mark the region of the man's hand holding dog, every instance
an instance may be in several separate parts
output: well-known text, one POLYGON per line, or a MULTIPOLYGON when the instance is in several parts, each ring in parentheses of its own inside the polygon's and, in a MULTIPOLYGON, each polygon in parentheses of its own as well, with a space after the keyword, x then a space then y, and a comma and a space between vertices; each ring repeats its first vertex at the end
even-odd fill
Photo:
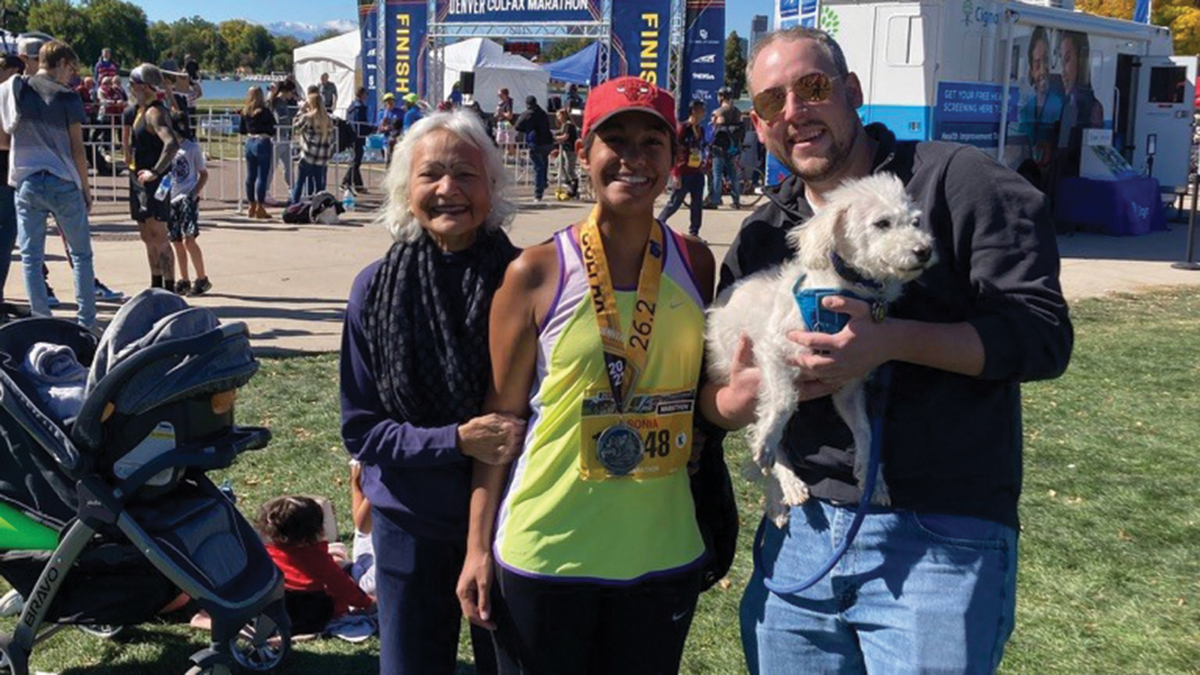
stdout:
POLYGON ((788 338, 810 351, 794 359, 792 363, 801 369, 800 383, 802 401, 833 393, 849 382, 863 378, 880 365, 893 358, 890 350, 895 344, 888 337, 887 323, 874 321, 869 303, 843 297, 828 297, 823 300, 823 308, 851 316, 844 329, 833 335, 817 332, 793 331, 788 338))

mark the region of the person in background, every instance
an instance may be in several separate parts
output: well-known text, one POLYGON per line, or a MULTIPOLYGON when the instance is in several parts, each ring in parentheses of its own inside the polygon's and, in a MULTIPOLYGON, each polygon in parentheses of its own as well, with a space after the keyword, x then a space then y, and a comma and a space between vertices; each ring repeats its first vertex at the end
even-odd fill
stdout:
POLYGON ((382 96, 383 109, 378 112, 377 128, 379 132, 387 138, 387 153, 389 166, 396 142, 403 132, 403 111, 395 106, 395 95, 389 92, 382 96))
POLYGON ((706 132, 704 126, 705 105, 703 101, 693 100, 689 106, 689 118, 679 125, 677 133, 680 152, 671 171, 678 185, 657 218, 665 222, 681 207, 685 196, 690 197, 689 212, 690 216, 689 234, 698 237, 702 223, 703 213, 703 196, 705 181, 704 154, 706 149, 706 132))
MULTIPOLYGON (((30 317, 29 309, 4 301, 4 287, 7 280, 11 265, 12 252, 16 243, 18 227, 15 200, 15 190, 9 183, 9 171, 10 137, 6 134, 0 133, 0 323, 30 317)), ((5 54, 0 60, 0 88, 11 78, 19 76, 24 72, 24 62, 14 54, 5 54)))
POLYGON ((108 76, 101 79, 101 83, 97 90, 98 120, 100 126, 97 130, 95 136, 96 141, 108 150, 108 154, 115 159, 118 156, 114 142, 114 128, 120 124, 120 120, 127 104, 128 98, 124 91, 116 81, 115 76, 108 76))
POLYGON ((138 224, 140 236, 146 248, 151 275, 151 287, 174 290, 174 258, 167 232, 167 223, 170 218, 169 193, 165 199, 159 199, 157 192, 160 183, 170 172, 182 138, 176 130, 167 104, 160 100, 157 94, 168 90, 163 72, 154 64, 142 63, 130 73, 131 87, 135 102, 125 114, 125 125, 129 128, 130 208, 131 216, 138 224))
POLYGON ((704 208, 718 208, 723 202, 724 181, 728 180, 730 187, 730 194, 734 209, 741 210, 738 166, 733 160, 739 152, 743 134, 743 127, 741 113, 733 103, 733 93, 730 87, 721 87, 718 92, 720 105, 712 114, 713 137, 709 150, 712 161, 712 171, 709 195, 704 208))
POLYGON ((276 119, 271 109, 267 106, 261 89, 256 86, 250 86, 241 113, 239 133, 246 136, 245 147, 245 157, 247 165, 247 173, 245 185, 249 205, 247 213, 248 217, 265 220, 271 219, 264 206, 269 186, 270 168, 273 161, 272 146, 276 131, 276 119))
POLYGON ((296 182, 293 171, 293 148, 295 119, 300 107, 300 102, 297 83, 289 78, 277 83, 268 97, 267 104, 274 114, 276 121, 276 138, 274 139, 273 156, 268 176, 268 185, 272 185, 276 165, 282 165, 285 185, 291 191, 296 182))
POLYGON ((163 75, 163 84, 162 99, 170 115, 172 125, 182 138, 194 137, 191 113, 189 108, 188 95, 189 82, 186 72, 176 70, 178 64, 173 60, 169 59, 162 62, 160 69, 163 75))
POLYGON ((565 108, 573 115, 582 115, 585 104, 585 100, 579 93, 577 85, 571 83, 568 88, 567 97, 565 103, 565 108))
POLYGON ((374 606, 374 599, 360 589, 349 575, 330 555, 330 542, 326 538, 326 517, 321 505, 311 497, 296 495, 279 497, 262 504, 256 519, 256 527, 266 540, 268 554, 283 573, 285 582, 285 603, 294 634, 318 634, 323 632, 328 623, 353 609, 368 610, 374 606))
POLYGON ((106 77, 116 77, 119 73, 119 66, 113 59, 111 49, 106 47, 101 50, 100 56, 93 69, 93 75, 98 81, 102 81, 106 77))
MULTIPOLYGON (((515 121, 513 101, 507 88, 500 88, 497 93, 498 101, 493 117, 493 136, 498 144, 502 146, 509 146, 515 143, 515 134, 511 126, 515 121)), ((506 152, 511 152, 511 148, 506 148, 506 152)))
MULTIPOLYGON (((472 460, 506 464, 518 449, 525 423, 510 416, 481 412, 492 371, 486 347, 492 296, 516 250, 503 230, 517 210, 506 194, 510 180, 498 150, 475 115, 463 110, 432 114, 416 124, 400 141, 384 182, 385 203, 377 222, 387 227, 394 242, 383 259, 367 266, 353 281, 346 310, 341 353, 342 438, 348 453, 362 464, 362 487, 369 501, 376 559, 376 588, 380 611, 380 673, 454 674, 462 617, 454 592, 464 554, 472 460)), ((478 673, 495 673, 490 636, 474 626, 471 632, 478 673)))
POLYGON ((406 108, 403 117, 403 132, 407 132, 413 125, 423 117, 423 113, 420 107, 420 97, 415 93, 410 93, 405 95, 404 99, 406 108))
MULTIPOLYGON (((24 66, 23 74, 36 73, 40 67, 39 54, 41 47, 53 38, 43 33, 26 33, 19 37, 16 44, 18 57, 24 66)), ((112 290, 102 283, 98 277, 94 277, 94 284, 97 300, 114 301, 124 300, 125 293, 112 290)), ((48 308, 54 309, 62 305, 49 283, 49 267, 43 262, 42 270, 48 308)), ((73 265, 68 242, 61 228, 60 235, 63 242, 69 264, 73 265)), ((76 79, 78 75, 73 75, 72 80, 76 79)))
POLYGON ((185 136, 181 142, 172 170, 171 201, 171 216, 168 226, 168 236, 174 249, 180 275, 173 291, 180 295, 200 296, 211 290, 212 285, 206 273, 202 251, 198 242, 200 194, 207 183, 209 176, 203 151, 193 136, 185 136), (194 286, 189 279, 189 258, 197 274, 194 286))
POLYGON ((514 126, 516 133, 524 135, 528 143, 530 159, 535 171, 534 202, 541 203, 548 184, 548 173, 549 155, 553 148, 554 138, 548 114, 538 103, 536 97, 529 95, 525 100, 526 110, 517 121, 514 126))
POLYGON ((579 132, 571 117, 569 110, 562 108, 556 113, 558 126, 553 138, 558 145, 559 173, 569 189, 569 196, 574 199, 578 194, 577 155, 575 146, 579 138, 579 132))
POLYGON ((203 93, 201 73, 199 64, 190 53, 184 56, 184 71, 186 72, 189 86, 187 90, 188 104, 188 109, 189 115, 195 116, 197 109, 197 100, 203 97, 203 93))
POLYGON ((291 193, 290 204, 296 204, 305 196, 311 196, 325 190, 327 178, 327 163, 334 153, 334 125, 323 104, 319 94, 313 93, 308 95, 305 107, 295 119, 294 133, 300 138, 301 157, 298 176, 291 193))
POLYGON ((78 58, 69 45, 52 39, 44 43, 39 51, 37 73, 26 80, 11 75, 0 89, 0 141, 7 141, 10 149, 8 184, 15 189, 17 227, 25 284, 33 316, 50 316, 43 268, 47 217, 51 214, 69 244, 68 251, 72 259, 79 324, 92 329, 96 324, 96 315, 93 258, 88 217, 92 199, 86 162, 82 126, 86 119, 81 99, 67 85, 78 71, 78 58))
POLYGON ((461 89, 461 81, 457 81, 452 85, 452 90, 448 98, 455 108, 463 106, 463 95, 461 89))
POLYGON ((331 114, 336 110, 338 95, 337 87, 334 83, 330 81, 329 73, 325 72, 320 77, 319 94, 327 112, 331 114))
POLYGON ((348 108, 346 118, 354 132, 353 145, 353 158, 352 165, 343 178, 342 187, 357 192, 365 192, 366 190, 361 171, 361 167, 364 155, 366 138, 373 131, 368 116, 369 112, 366 104, 367 96, 367 91, 365 87, 359 87, 355 93, 355 98, 348 108))

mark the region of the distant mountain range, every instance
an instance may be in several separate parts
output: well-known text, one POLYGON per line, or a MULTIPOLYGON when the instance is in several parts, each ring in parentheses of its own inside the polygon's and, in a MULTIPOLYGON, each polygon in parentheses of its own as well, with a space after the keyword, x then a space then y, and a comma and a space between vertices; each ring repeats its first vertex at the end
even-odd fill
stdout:
POLYGON ((318 36, 330 31, 335 31, 340 34, 358 29, 358 24, 353 21, 341 19, 323 22, 318 24, 285 21, 262 24, 272 36, 290 36, 307 43, 311 41, 318 36))

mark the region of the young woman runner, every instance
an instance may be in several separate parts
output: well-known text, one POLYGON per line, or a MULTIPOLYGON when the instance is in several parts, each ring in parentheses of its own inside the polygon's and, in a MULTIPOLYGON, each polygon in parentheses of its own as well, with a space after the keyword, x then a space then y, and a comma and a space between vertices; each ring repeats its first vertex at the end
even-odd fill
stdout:
POLYGON ((495 388, 488 398, 492 410, 529 418, 523 451, 512 467, 475 463, 467 557, 457 591, 465 613, 474 623, 495 629, 500 673, 677 673, 698 593, 705 548, 696 523, 687 470, 691 449, 694 404, 703 354, 704 309, 713 286, 714 258, 697 239, 676 234, 654 218, 654 200, 664 189, 675 155, 674 101, 668 93, 639 78, 625 76, 595 88, 587 102, 578 157, 593 184, 598 203, 587 220, 557 232, 552 241, 526 250, 509 268, 492 306, 490 340, 495 388))

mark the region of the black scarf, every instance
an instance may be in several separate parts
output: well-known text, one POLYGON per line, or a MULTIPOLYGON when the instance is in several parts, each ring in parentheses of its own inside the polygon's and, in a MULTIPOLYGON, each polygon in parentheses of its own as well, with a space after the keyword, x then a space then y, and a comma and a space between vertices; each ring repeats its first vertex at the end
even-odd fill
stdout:
POLYGON ((399 242, 393 245, 372 280, 366 302, 364 323, 375 382, 384 410, 394 419, 429 427, 463 422, 480 414, 491 373, 488 337, 488 323, 492 299, 507 266, 519 251, 503 232, 481 229, 474 244, 461 253, 466 269, 460 284, 449 288, 438 269, 444 254, 426 232, 414 243, 399 242))

